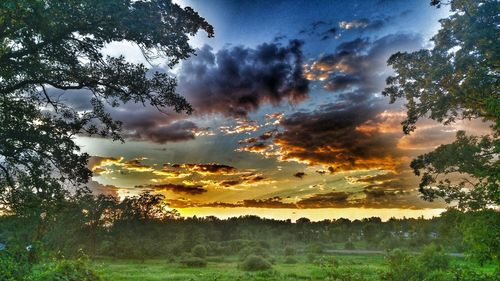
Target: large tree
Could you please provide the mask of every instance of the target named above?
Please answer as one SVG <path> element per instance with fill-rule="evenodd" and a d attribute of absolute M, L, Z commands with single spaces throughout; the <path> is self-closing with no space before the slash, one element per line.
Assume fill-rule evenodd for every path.
<path fill-rule="evenodd" d="M 206 31 L 209 37 L 213 36 L 213 27 L 189 7 L 183 8 L 167 0 L 1 0 L 0 8 L 0 207 L 24 215 L 30 215 L 57 201 L 67 195 L 65 186 L 76 186 L 86 183 L 91 175 L 86 166 L 88 158 L 73 141 L 77 134 L 96 135 L 120 140 L 120 122 L 112 118 L 106 110 L 106 106 L 117 106 L 129 102 L 140 103 L 158 108 L 172 107 L 178 112 L 191 112 L 191 108 L 184 98 L 175 92 L 176 79 L 165 73 L 150 73 L 146 65 L 127 62 L 124 57 L 104 56 L 102 50 L 108 43 L 126 41 L 135 43 L 141 50 L 148 61 L 164 57 L 170 67 L 195 52 L 188 42 L 190 35 L 195 35 L 201 29 Z M 51 95 L 53 89 L 86 91 L 92 93 L 91 110 L 82 111 Z"/>
<path fill-rule="evenodd" d="M 495 0 L 462 0 L 440 1 L 432 0 L 431 5 L 450 7 L 451 13 L 449 17 L 441 20 L 441 29 L 432 39 L 433 49 L 425 49 L 410 53 L 396 53 L 389 58 L 388 64 L 394 68 L 396 75 L 387 79 L 387 87 L 384 92 L 394 102 L 400 98 L 406 99 L 407 119 L 402 123 L 404 132 L 408 134 L 415 130 L 417 121 L 421 118 L 426 117 L 443 123 L 447 125 L 461 119 L 480 119 L 491 124 L 491 134 L 479 137 L 466 135 L 463 131 L 458 132 L 456 141 L 450 144 L 442 145 L 432 152 L 420 156 L 410 164 L 416 175 L 421 175 L 420 191 L 424 199 L 431 200 L 441 197 L 448 202 L 458 203 L 458 208 L 474 210 L 482 209 L 492 205 L 500 205 L 500 193 L 499 189 L 500 177 L 500 95 L 499 90 L 500 44 L 499 17 L 500 3 Z"/>

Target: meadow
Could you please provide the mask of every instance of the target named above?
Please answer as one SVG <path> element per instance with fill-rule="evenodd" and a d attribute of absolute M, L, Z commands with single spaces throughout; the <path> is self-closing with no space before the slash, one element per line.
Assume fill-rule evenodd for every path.
<path fill-rule="evenodd" d="M 304 253 L 293 257 L 294 262 L 290 263 L 287 256 L 275 256 L 271 269 L 260 271 L 245 271 L 239 268 L 241 263 L 239 256 L 216 256 L 208 257 L 206 267 L 198 268 L 188 267 L 176 261 L 167 261 L 163 259 L 153 259 L 142 261 L 138 260 L 101 258 L 92 260 L 92 266 L 105 280 L 128 281 L 142 280 L 147 281 L 181 280 L 204 281 L 260 280 L 264 281 L 271 280 L 361 280 L 380 280 L 389 269 L 384 254 L 320 254 L 311 256 Z M 451 262 L 451 267 L 475 267 L 478 266 L 460 257 L 452 257 Z M 493 265 L 475 269 L 480 272 L 492 274 L 494 270 Z M 431 279 L 435 280 L 449 280 L 447 279 Z"/>
<path fill-rule="evenodd" d="M 35 230 L 28 227 L 33 225 L 29 219 L 5 216 L 0 219 L 0 237 L 8 247 L 0 253 L 0 274 L 10 281 L 84 281 L 213 280 L 277 280 L 402 281 L 481 281 L 500 280 L 500 268 L 498 260 L 498 233 L 500 218 L 495 210 L 465 213 L 451 209 L 437 217 L 431 219 L 417 218 L 391 219 L 384 221 L 377 217 L 360 220 L 336 219 L 313 222 L 306 218 L 284 221 L 248 216 L 237 217 L 224 220 L 215 217 L 195 218 L 183 218 L 174 213 L 165 213 L 160 217 L 155 209 L 159 201 L 153 195 L 144 194 L 119 203 L 107 197 L 91 197 L 75 202 L 74 208 L 58 213 L 58 217 L 46 231 L 42 241 L 26 250 L 24 238 Z M 83 214 L 77 206 L 82 203 L 93 207 Z"/>

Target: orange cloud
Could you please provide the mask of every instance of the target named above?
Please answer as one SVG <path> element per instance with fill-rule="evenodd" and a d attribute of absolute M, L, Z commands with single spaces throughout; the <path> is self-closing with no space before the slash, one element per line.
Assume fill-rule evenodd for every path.
<path fill-rule="evenodd" d="M 238 120 L 236 121 L 237 125 L 232 127 L 226 126 L 220 127 L 221 132 L 225 133 L 226 134 L 235 134 L 253 132 L 257 131 L 261 126 L 256 123 L 258 122 L 251 120 Z"/>

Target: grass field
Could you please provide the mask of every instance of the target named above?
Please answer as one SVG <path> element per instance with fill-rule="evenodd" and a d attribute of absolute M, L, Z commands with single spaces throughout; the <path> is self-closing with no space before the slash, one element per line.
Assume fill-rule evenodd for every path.
<path fill-rule="evenodd" d="M 176 262 L 168 262 L 161 259 L 140 261 L 136 260 L 116 260 L 104 258 L 92 261 L 93 266 L 106 280 L 127 281 L 139 280 L 148 281 L 171 280 L 189 280 L 204 281 L 217 280 L 221 281 L 244 280 L 341 280 L 380 280 L 379 275 L 387 268 L 383 255 L 360 255 L 319 255 L 315 257 L 315 261 L 311 262 L 310 257 L 297 255 L 295 264 L 285 264 L 285 257 L 276 257 L 272 269 L 258 272 L 245 272 L 238 268 L 239 261 L 237 257 L 209 257 L 207 266 L 202 268 L 190 268 Z M 451 262 L 461 264 L 467 263 L 463 258 L 454 258 Z M 493 268 L 485 267 L 478 270 L 485 272 L 492 272 Z"/>

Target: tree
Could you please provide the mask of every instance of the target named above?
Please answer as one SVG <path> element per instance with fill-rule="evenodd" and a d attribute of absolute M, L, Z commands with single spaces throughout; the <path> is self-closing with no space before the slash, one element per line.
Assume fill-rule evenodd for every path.
<path fill-rule="evenodd" d="M 500 2 L 493 0 L 452 0 L 448 2 L 432 0 L 431 5 L 449 5 L 452 13 L 449 17 L 441 20 L 441 29 L 432 39 L 434 46 L 431 50 L 425 49 L 410 53 L 396 53 L 389 58 L 388 64 L 394 68 L 396 75 L 388 78 L 384 95 L 389 96 L 392 104 L 399 98 L 406 98 L 407 117 L 403 124 L 403 131 L 408 134 L 415 130 L 418 119 L 427 117 L 447 125 L 459 119 L 480 119 L 491 123 L 492 135 L 480 137 L 467 137 L 464 132 L 457 132 L 457 140 L 453 143 L 441 146 L 434 151 L 418 157 L 411 165 L 416 175 L 423 173 L 419 189 L 424 199 L 431 200 L 441 197 L 449 202 L 456 201 L 461 209 L 481 209 L 493 204 L 500 205 L 500 198 L 498 188 L 500 180 L 500 143 L 499 138 L 500 132 L 499 53 L 499 14 Z"/>
<path fill-rule="evenodd" d="M 129 41 L 139 46 L 148 61 L 161 57 L 167 59 L 170 67 L 194 53 L 188 42 L 188 35 L 195 35 L 199 29 L 205 30 L 209 37 L 213 36 L 213 28 L 190 7 L 182 8 L 168 0 L 3 0 L 0 6 L 0 207 L 19 214 L 31 215 L 42 212 L 50 205 L 67 196 L 66 185 L 78 186 L 87 182 L 91 175 L 86 166 L 89 155 L 80 152 L 80 148 L 72 141 L 76 134 L 97 135 L 120 140 L 120 122 L 113 119 L 106 110 L 106 105 L 115 107 L 128 102 L 147 104 L 157 108 L 172 107 L 178 112 L 190 113 L 192 109 L 185 99 L 175 92 L 176 80 L 167 74 L 158 72 L 150 74 L 147 67 L 141 64 L 127 62 L 124 57 L 104 56 L 101 51 L 110 42 Z M 92 94 L 91 111 L 81 111 L 49 93 L 55 89 L 88 91 Z"/>
<path fill-rule="evenodd" d="M 489 261 L 494 262 L 498 264 L 499 260 L 500 246 L 500 216 L 499 212 L 492 210 L 483 210 L 476 212 L 471 212 L 465 217 L 465 221 L 462 225 L 464 237 L 464 241 L 468 249 L 470 256 L 478 261 L 482 264 Z"/>

